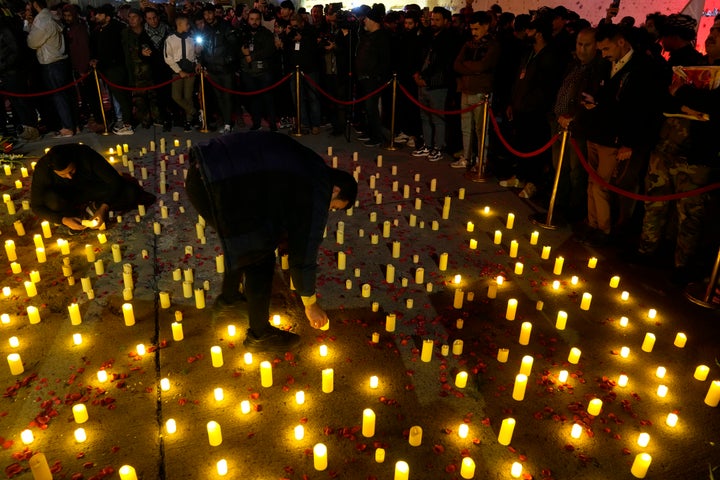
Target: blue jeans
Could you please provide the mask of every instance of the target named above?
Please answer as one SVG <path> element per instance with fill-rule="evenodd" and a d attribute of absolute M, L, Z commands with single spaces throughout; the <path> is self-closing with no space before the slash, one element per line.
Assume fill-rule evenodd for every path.
<path fill-rule="evenodd" d="M 41 72 L 45 86 L 50 90 L 65 86 L 72 82 L 69 60 L 62 60 L 49 64 L 41 65 Z M 70 88 L 62 91 L 52 94 L 52 99 L 62 128 L 72 130 L 74 133 L 75 127 L 73 117 L 70 96 L 69 94 Z"/>
<path fill-rule="evenodd" d="M 444 115 L 440 115 L 422 110 L 421 113 L 422 126 L 424 139 L 424 145 L 429 148 L 435 148 L 440 150 L 445 147 L 446 125 Z M 418 92 L 418 98 L 420 103 L 435 110 L 444 110 L 448 89 L 444 88 L 430 90 L 424 87 L 419 87 Z"/>

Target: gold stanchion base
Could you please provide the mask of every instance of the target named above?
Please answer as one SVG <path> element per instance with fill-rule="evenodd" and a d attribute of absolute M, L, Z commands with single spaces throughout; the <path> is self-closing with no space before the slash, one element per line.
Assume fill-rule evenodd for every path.
<path fill-rule="evenodd" d="M 547 214 L 541 213 L 535 213 L 528 217 L 531 223 L 545 229 L 550 230 L 556 230 L 562 225 L 555 224 L 555 225 L 547 223 Z"/>
<path fill-rule="evenodd" d="M 471 170 L 470 170 L 466 172 L 465 171 L 464 178 L 465 178 L 477 183 L 484 183 L 490 180 L 490 176 L 480 175 L 476 173 Z"/>
<path fill-rule="evenodd" d="M 103 136 L 108 136 L 111 134 L 107 131 L 104 131 L 100 134 Z"/>
<path fill-rule="evenodd" d="M 720 308 L 720 304 L 712 303 L 712 301 L 705 301 L 705 296 L 707 292 L 707 285 L 702 283 L 692 283 L 687 285 L 684 292 L 685 297 L 691 302 L 704 308 L 711 309 L 716 309 Z"/>
<path fill-rule="evenodd" d="M 398 149 L 399 148 L 392 144 L 385 148 L 385 150 L 390 151 L 397 151 Z"/>
<path fill-rule="evenodd" d="M 208 133 L 211 131 L 208 129 L 200 129 L 199 132 L 202 133 Z"/>
<path fill-rule="evenodd" d="M 300 132 L 292 132 L 292 136 L 296 137 L 300 137 L 304 135 Z"/>

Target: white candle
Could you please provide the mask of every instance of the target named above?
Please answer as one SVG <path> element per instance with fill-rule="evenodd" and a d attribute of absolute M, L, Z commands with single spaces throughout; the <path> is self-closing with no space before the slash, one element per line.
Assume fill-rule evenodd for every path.
<path fill-rule="evenodd" d="M 521 401 L 524 399 L 527 383 L 528 377 L 523 374 L 518 374 L 516 377 L 513 389 L 512 398 L 517 401 Z"/>
<path fill-rule="evenodd" d="M 513 434 L 516 420 L 512 417 L 503 419 L 501 425 L 500 430 L 498 436 L 498 443 L 505 446 L 510 445 Z"/>
<path fill-rule="evenodd" d="M 322 391 L 325 393 L 329 393 L 333 392 L 334 388 L 334 372 L 332 368 L 322 369 Z"/>
<path fill-rule="evenodd" d="M 644 479 L 646 475 L 652 460 L 652 456 L 644 452 L 637 455 L 636 456 L 631 467 L 631 473 L 634 477 Z"/>
<path fill-rule="evenodd" d="M 386 316 L 386 321 L 385 325 L 386 331 L 390 332 L 394 332 L 396 327 L 396 315 L 393 313 L 391 313 Z"/>
<path fill-rule="evenodd" d="M 720 402 L 720 380 L 714 380 L 710 385 L 704 401 L 705 404 L 711 407 L 717 407 Z"/>
<path fill-rule="evenodd" d="M 600 414 L 602 407 L 603 403 L 601 399 L 595 398 L 591 400 L 590 401 L 588 405 L 587 410 L 590 415 L 596 416 Z"/>
<path fill-rule="evenodd" d="M 133 308 L 132 304 L 128 303 L 124 303 L 122 306 L 124 321 L 126 326 L 131 326 L 135 324 L 135 320 L 134 315 Z"/>
<path fill-rule="evenodd" d="M 579 361 L 581 354 L 581 350 L 575 347 L 572 347 L 569 354 L 568 358 L 568 362 L 572 364 L 577 364 Z"/>
<path fill-rule="evenodd" d="M 524 355 L 521 361 L 521 366 L 519 372 L 520 373 L 529 376 L 532 370 L 533 362 L 534 364 L 534 358 L 530 355 Z"/>
<path fill-rule="evenodd" d="M 502 233 L 500 230 L 496 230 L 494 233 L 494 241 L 493 239 L 494 244 L 498 245 L 501 243 L 502 239 Z"/>
<path fill-rule="evenodd" d="M 211 421 L 207 423 L 207 429 L 209 444 L 212 446 L 219 446 L 222 442 L 222 434 L 220 425 L 216 421 Z"/>
<path fill-rule="evenodd" d="M 515 320 L 515 319 L 518 303 L 517 299 L 511 298 L 510 300 L 509 298 L 507 305 L 506 314 L 505 316 L 507 320 Z"/>
<path fill-rule="evenodd" d="M 421 353 L 421 361 L 426 362 L 430 362 L 432 358 L 433 348 L 434 344 L 433 340 L 428 339 L 423 341 Z"/>
<path fill-rule="evenodd" d="M 558 375 L 558 381 L 562 384 L 568 383 L 567 382 L 567 380 L 569 375 L 567 370 L 561 370 Z"/>
<path fill-rule="evenodd" d="M 69 315 L 72 325 L 80 325 L 82 322 L 81 316 L 78 303 L 73 303 L 68 306 Z"/>
<path fill-rule="evenodd" d="M 679 331 L 676 335 L 674 342 L 674 345 L 679 348 L 684 348 L 686 344 L 687 340 L 687 338 L 685 334 Z"/>
<path fill-rule="evenodd" d="M 556 275 L 561 275 L 563 266 L 564 262 L 564 258 L 561 256 L 557 256 L 555 262 L 553 272 Z"/>
<path fill-rule="evenodd" d="M 327 447 L 321 443 L 316 443 L 313 448 L 313 458 L 314 468 L 319 471 L 323 471 L 328 467 L 328 462 Z"/>
<path fill-rule="evenodd" d="M 517 241 L 513 240 L 512 239 L 510 246 L 509 257 L 512 258 L 516 258 L 518 254 L 518 249 L 519 245 Z"/>
<path fill-rule="evenodd" d="M 549 258 L 551 250 L 551 247 L 549 246 L 543 246 L 541 255 L 541 259 L 547 260 Z"/>
<path fill-rule="evenodd" d="M 588 268 L 592 269 L 596 268 L 598 260 L 596 257 L 591 257 L 588 261 Z"/>
<path fill-rule="evenodd" d="M 566 327 L 568 316 L 566 312 L 562 310 L 558 312 L 556 322 L 556 329 L 560 330 L 564 330 Z"/>
<path fill-rule="evenodd" d="M 516 216 L 512 213 L 509 213 L 507 217 L 506 226 L 507 229 L 512 229 L 514 225 L 515 217 Z"/>
<path fill-rule="evenodd" d="M 368 438 L 373 437 L 375 433 L 375 429 L 376 415 L 372 409 L 367 408 L 363 410 L 362 431 L 362 435 Z"/>
<path fill-rule="evenodd" d="M 641 349 L 646 352 L 651 352 L 653 349 L 655 342 L 656 338 L 654 334 L 649 332 L 645 335 L 641 348 Z"/>
<path fill-rule="evenodd" d="M 509 349 L 501 348 L 498 351 L 497 358 L 498 362 L 502 363 L 506 363 L 508 359 L 509 355 Z"/>
<path fill-rule="evenodd" d="M 676 413 L 671 413 L 667 415 L 666 420 L 666 424 L 671 427 L 675 427 L 678 421 L 678 417 Z"/>
<path fill-rule="evenodd" d="M 648 446 L 650 439 L 650 435 L 647 433 L 643 432 L 638 435 L 637 443 L 640 447 L 644 448 Z"/>
<path fill-rule="evenodd" d="M 466 457 L 462 459 L 460 474 L 463 479 L 470 479 L 474 478 L 475 474 L 475 463 L 470 457 Z"/>
<path fill-rule="evenodd" d="M 467 384 L 468 378 L 468 373 L 464 371 L 460 371 L 456 376 L 455 382 L 455 386 L 458 388 L 465 388 Z"/>
<path fill-rule="evenodd" d="M 273 382 L 272 369 L 272 364 L 268 361 L 263 361 L 260 365 L 261 381 L 261 385 L 266 388 L 272 386 Z"/>
<path fill-rule="evenodd" d="M 423 429 L 419 426 L 414 426 L 410 428 L 409 435 L 409 444 L 416 447 L 421 445 L 422 441 Z"/>
<path fill-rule="evenodd" d="M 85 404 L 79 403 L 72 407 L 73 416 L 76 423 L 80 424 L 84 423 L 89 419 L 87 411 Z"/>
<path fill-rule="evenodd" d="M 629 292 L 625 291 L 624 290 L 621 294 L 621 298 L 623 301 L 627 301 L 629 298 Z"/>
<path fill-rule="evenodd" d="M 623 374 L 621 374 L 620 376 L 619 374 L 618 380 L 617 382 L 618 386 L 623 388 L 627 386 L 628 382 L 628 378 L 627 375 Z"/>
<path fill-rule="evenodd" d="M 24 372 L 24 368 L 21 357 L 18 353 L 12 353 L 7 356 L 7 360 L 9 365 L 10 371 L 12 375 L 19 375 Z"/>
<path fill-rule="evenodd" d="M 571 431 L 571 437 L 576 439 L 581 437 L 582 431 L 582 425 L 576 423 L 572 426 Z"/>
<path fill-rule="evenodd" d="M 591 294 L 587 292 L 585 292 L 584 294 L 583 292 L 580 308 L 583 310 L 589 310 L 592 298 Z"/>
<path fill-rule="evenodd" d="M 220 346 L 211 346 L 211 358 L 212 366 L 216 368 L 222 367 L 224 363 L 222 350 Z"/>
<path fill-rule="evenodd" d="M 447 270 L 448 262 L 448 253 L 442 253 L 439 258 L 439 271 L 443 271 Z"/>
<path fill-rule="evenodd" d="M 393 480 L 408 480 L 409 476 L 409 465 L 404 461 L 398 461 L 395 466 L 394 476 Z"/>
<path fill-rule="evenodd" d="M 618 276 L 614 276 L 610 278 L 609 286 L 612 288 L 618 288 L 620 281 L 620 277 Z"/>
<path fill-rule="evenodd" d="M 709 372 L 709 367 L 705 365 L 700 365 L 696 367 L 693 377 L 697 380 L 701 381 L 705 381 L 707 379 Z"/>
<path fill-rule="evenodd" d="M 523 322 L 521 326 L 521 332 L 519 338 L 519 345 L 528 345 L 530 339 L 532 328 L 532 324 L 529 322 Z"/>
<path fill-rule="evenodd" d="M 47 260 L 45 249 L 41 247 L 37 247 L 39 248 L 36 248 L 36 255 L 38 263 L 45 263 Z"/>
<path fill-rule="evenodd" d="M 539 236 L 539 232 L 537 231 L 533 231 L 531 234 L 530 240 L 530 244 L 532 245 L 536 245 L 538 242 Z"/>
<path fill-rule="evenodd" d="M 128 465 L 122 465 L 118 471 L 121 480 L 137 480 L 137 475 L 135 470 L 132 466 Z"/>
<path fill-rule="evenodd" d="M 377 376 L 371 376 L 369 380 L 369 386 L 371 389 L 375 389 L 377 388 L 379 384 L 379 380 Z"/>
<path fill-rule="evenodd" d="M 522 275 L 524 268 L 524 267 L 523 263 L 519 262 L 516 262 L 514 270 L 514 273 L 517 275 Z"/>

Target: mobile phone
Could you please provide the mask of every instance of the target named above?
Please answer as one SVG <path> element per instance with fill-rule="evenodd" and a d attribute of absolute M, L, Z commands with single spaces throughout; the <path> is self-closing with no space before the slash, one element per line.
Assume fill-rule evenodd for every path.
<path fill-rule="evenodd" d="M 619 8 L 620 6 L 620 0 L 615 0 L 611 3 L 611 7 L 614 8 Z"/>

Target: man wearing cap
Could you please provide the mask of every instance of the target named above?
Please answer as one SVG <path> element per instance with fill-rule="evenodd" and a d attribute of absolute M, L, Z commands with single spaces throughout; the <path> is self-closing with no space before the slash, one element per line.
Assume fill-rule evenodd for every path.
<path fill-rule="evenodd" d="M 305 307 L 305 314 L 312 328 L 321 329 L 328 323 L 328 317 L 317 302 L 316 287 L 317 255 L 330 210 L 352 208 L 357 194 L 357 183 L 349 173 L 330 168 L 318 154 L 287 136 L 271 132 L 248 132 L 219 137 L 191 149 L 186 187 L 189 198 L 198 211 L 218 233 L 224 251 L 225 269 L 219 307 L 229 311 L 243 307 L 239 287 L 243 282 L 249 320 L 249 328 L 243 344 L 250 352 L 287 351 L 300 341 L 297 334 L 275 328 L 269 324 L 269 312 L 276 259 L 275 250 L 283 239 L 287 239 L 289 265 L 292 282 Z"/>
<path fill-rule="evenodd" d="M 361 36 L 357 50 L 356 67 L 359 94 L 364 96 L 378 89 L 381 85 L 389 80 L 391 71 L 390 58 L 391 41 L 389 32 L 383 28 L 383 21 L 385 14 L 385 8 L 383 4 L 374 4 L 364 21 L 365 35 Z M 365 127 L 366 139 L 364 145 L 368 147 L 376 147 L 385 141 L 379 109 L 380 95 L 366 99 L 364 103 L 366 119 L 363 123 Z"/>
<path fill-rule="evenodd" d="M 671 66 L 692 66 L 699 65 L 703 63 L 702 55 L 696 50 L 694 45 L 697 35 L 697 21 L 689 15 L 681 14 L 670 14 L 659 28 L 660 42 L 664 50 L 670 53 L 668 63 Z"/>
<path fill-rule="evenodd" d="M 110 4 L 105 4 L 97 8 L 95 19 L 97 26 L 91 34 L 91 58 L 90 65 L 98 70 L 108 81 L 120 86 L 128 86 L 128 78 L 122 41 L 122 31 L 126 28 L 124 24 L 114 18 L 115 8 Z M 133 117 L 132 100 L 128 91 L 123 89 L 108 85 L 115 109 L 116 122 L 112 130 L 116 135 L 133 135 L 134 131 L 131 122 Z"/>

